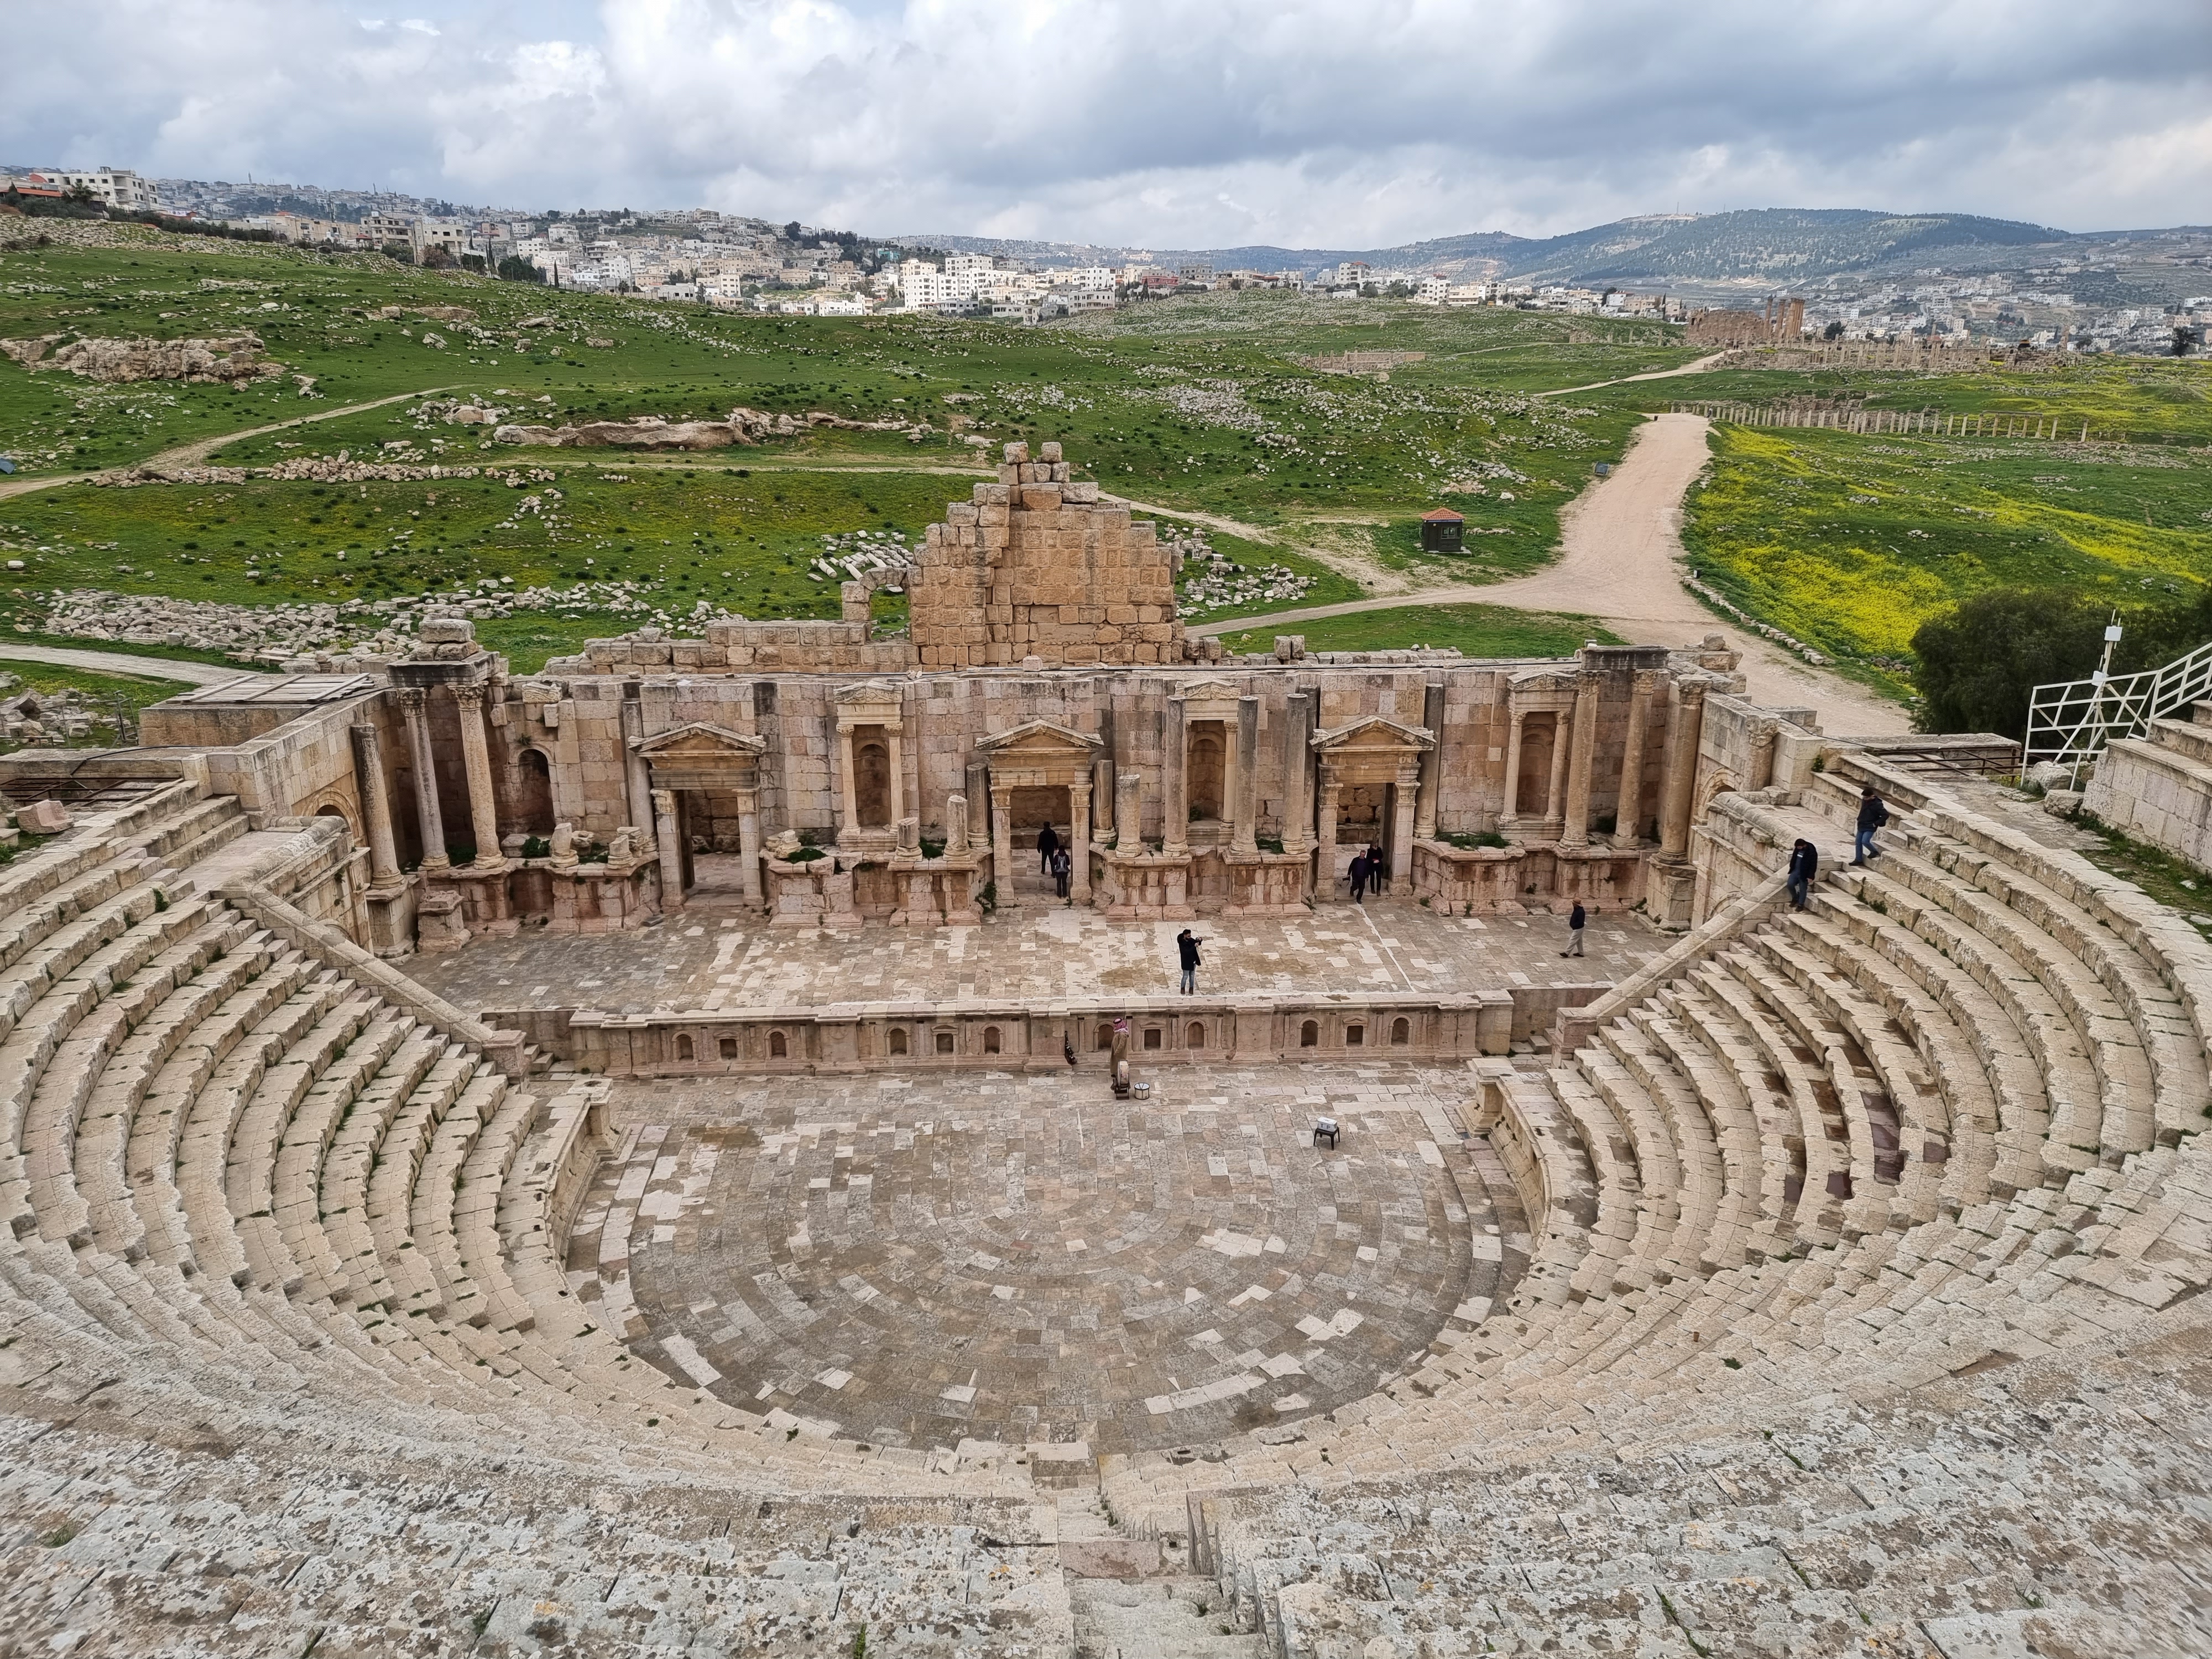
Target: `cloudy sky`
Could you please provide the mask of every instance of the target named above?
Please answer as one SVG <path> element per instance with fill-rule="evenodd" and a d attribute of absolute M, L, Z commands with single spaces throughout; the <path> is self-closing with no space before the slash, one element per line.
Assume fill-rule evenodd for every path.
<path fill-rule="evenodd" d="M 1973 211 L 2081 230 L 2212 222 L 2212 0 L 1848 0 L 1823 6 L 1585 0 L 10 0 L 0 63 L 0 163 L 120 165 L 156 175 L 380 185 L 463 202 L 530 207 L 701 205 L 882 234 L 936 231 L 1192 247 L 1256 242 L 1358 248 L 1480 228 L 1546 235 L 1638 212 L 1791 205 Z"/>

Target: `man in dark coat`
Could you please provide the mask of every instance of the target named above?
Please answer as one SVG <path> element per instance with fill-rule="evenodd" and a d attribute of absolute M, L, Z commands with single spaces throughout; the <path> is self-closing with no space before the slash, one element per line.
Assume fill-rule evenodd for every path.
<path fill-rule="evenodd" d="M 1378 896 L 1386 891 L 1389 872 L 1389 866 L 1382 849 L 1378 844 L 1370 844 L 1367 851 L 1368 875 L 1369 885 Z"/>
<path fill-rule="evenodd" d="M 1176 942 L 1178 949 L 1181 975 L 1181 989 L 1183 994 L 1194 994 L 1196 972 L 1201 964 L 1199 946 L 1201 942 L 1187 927 L 1179 933 Z"/>
<path fill-rule="evenodd" d="M 1051 872 L 1053 854 L 1060 844 L 1055 830 L 1048 822 L 1041 830 L 1036 839 L 1036 848 L 1040 854 L 1041 871 L 1048 875 Z"/>
<path fill-rule="evenodd" d="M 1809 889 L 1817 874 L 1819 854 L 1817 846 L 1810 841 L 1801 838 L 1795 843 L 1789 865 L 1787 887 L 1794 908 L 1802 911 L 1808 908 Z"/>
<path fill-rule="evenodd" d="M 1354 857 L 1348 871 L 1351 897 L 1355 903 L 1363 902 L 1370 869 L 1368 855 L 1363 852 Z"/>
<path fill-rule="evenodd" d="M 1856 823 L 1854 866 L 1862 866 L 1870 858 L 1879 856 L 1880 849 L 1875 847 L 1873 840 L 1875 832 L 1889 821 L 1890 815 L 1883 799 L 1871 783 L 1863 788 Z"/>
<path fill-rule="evenodd" d="M 1584 956 L 1584 943 L 1587 916 L 1584 906 L 1579 899 L 1573 904 L 1568 921 L 1570 940 L 1568 947 L 1560 953 L 1563 957 L 1571 956 L 1578 957 Z"/>

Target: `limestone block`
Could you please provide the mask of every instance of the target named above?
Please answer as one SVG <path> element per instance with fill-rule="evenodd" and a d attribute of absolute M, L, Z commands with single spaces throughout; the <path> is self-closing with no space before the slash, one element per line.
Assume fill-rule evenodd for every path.
<path fill-rule="evenodd" d="M 986 483 L 975 485 L 972 494 L 975 504 L 1004 506 L 1011 504 L 1012 492 L 1006 483 Z"/>
<path fill-rule="evenodd" d="M 1099 500 L 1100 485 L 1095 482 L 1072 482 L 1066 483 L 1062 492 L 1064 502 L 1071 504 L 1096 504 Z"/>

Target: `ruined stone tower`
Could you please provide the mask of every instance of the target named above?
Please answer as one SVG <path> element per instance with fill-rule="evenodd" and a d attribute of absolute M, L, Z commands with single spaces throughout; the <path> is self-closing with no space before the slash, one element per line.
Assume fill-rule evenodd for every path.
<path fill-rule="evenodd" d="M 1034 463 L 1025 443 L 1006 445 L 998 483 L 976 485 L 971 502 L 951 504 L 944 522 L 929 526 L 911 599 L 911 634 L 920 667 L 936 668 L 1014 665 L 1034 654 L 1049 665 L 1164 664 L 1185 659 L 1184 631 L 1176 619 L 1172 568 L 1149 522 L 1133 522 L 1127 505 L 1101 501 L 1097 483 L 1073 483 L 1059 443 L 1043 443 Z"/>

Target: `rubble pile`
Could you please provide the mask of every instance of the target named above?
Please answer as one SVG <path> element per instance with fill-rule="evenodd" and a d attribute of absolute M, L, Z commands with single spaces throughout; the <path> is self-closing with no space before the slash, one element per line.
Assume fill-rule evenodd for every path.
<path fill-rule="evenodd" d="M 88 702 L 73 687 L 48 691 L 18 690 L 21 681 L 12 674 L 0 673 L 0 736 L 9 744 L 42 744 L 58 746 L 82 742 L 101 730 L 116 733 L 120 743 L 132 741 L 127 716 L 119 716 L 115 709 Z"/>
<path fill-rule="evenodd" d="M 334 457 L 295 457 L 268 466 L 248 467 L 204 465 L 137 466 L 124 473 L 96 476 L 89 481 L 99 487 L 127 488 L 147 484 L 239 484 L 255 480 L 304 481 L 324 483 L 414 482 L 471 479 L 480 475 L 477 468 L 356 461 L 344 450 Z"/>
<path fill-rule="evenodd" d="M 80 337 L 55 334 L 28 339 L 0 340 L 0 351 L 33 372 L 61 369 L 94 381 L 112 383 L 155 380 L 221 383 L 278 377 L 287 373 L 284 364 L 260 356 L 264 343 L 250 331 L 230 337 L 179 339 Z"/>
<path fill-rule="evenodd" d="M 1167 544 L 1182 578 L 1179 610 L 1187 614 L 1294 602 L 1304 597 L 1313 586 L 1313 579 L 1279 564 L 1246 565 L 1231 561 L 1216 551 L 1202 536 L 1194 534 L 1172 539 Z"/>
<path fill-rule="evenodd" d="M 282 663 L 303 655 L 333 653 L 367 658 L 401 657 L 412 649 L 420 623 L 428 617 L 455 616 L 480 620 L 537 613 L 609 613 L 666 628 L 696 628 L 727 615 L 710 601 L 698 600 L 688 610 L 673 610 L 656 600 L 652 585 L 621 580 L 516 588 L 511 578 L 484 578 L 473 586 L 410 597 L 254 606 L 83 589 L 57 592 L 38 631 L 74 638 L 221 651 L 252 661 Z"/>
<path fill-rule="evenodd" d="M 823 552 L 810 567 L 810 574 L 817 581 L 858 580 L 866 573 L 878 570 L 907 569 L 913 566 L 916 556 L 902 532 L 866 530 L 841 535 L 823 535 Z"/>
<path fill-rule="evenodd" d="M 507 422 L 496 424 L 491 436 L 498 442 L 520 445 L 586 447 L 616 447 L 695 450 L 756 445 L 769 438 L 793 436 L 814 428 L 898 433 L 917 441 L 931 429 L 926 424 L 896 419 L 865 422 L 818 410 L 797 417 L 741 407 L 732 410 L 726 421 L 670 421 L 660 416 L 640 416 L 627 421 L 605 421 L 556 427 Z M 441 416 L 449 424 L 485 424 L 505 410 L 462 404 Z"/>

